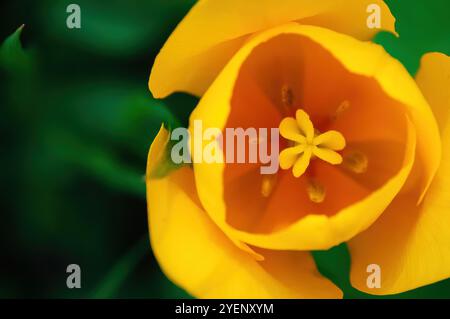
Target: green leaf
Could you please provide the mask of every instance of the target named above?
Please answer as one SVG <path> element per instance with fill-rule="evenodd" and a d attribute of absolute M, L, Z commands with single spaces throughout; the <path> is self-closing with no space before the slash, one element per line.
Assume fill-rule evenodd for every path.
<path fill-rule="evenodd" d="M 420 60 L 423 54 L 435 51 L 450 54 L 450 41 L 448 35 L 448 31 L 450 28 L 450 21 L 447 17 L 448 13 L 448 0 L 415 0 L 413 4 L 409 2 L 402 1 L 388 0 L 387 3 L 393 14 L 396 18 L 396 29 L 400 36 L 396 37 L 385 32 L 379 33 L 373 41 L 382 45 L 390 54 L 401 62 L 412 76 L 418 69 Z"/>
<path fill-rule="evenodd" d="M 82 169 L 102 183 L 106 186 L 137 195 L 143 198 L 145 195 L 145 187 L 144 178 L 145 166 L 143 165 L 141 170 L 133 168 L 129 165 L 122 162 L 114 153 L 104 146 L 99 147 L 88 142 L 81 140 L 77 137 L 60 131 L 59 133 L 49 134 L 48 139 L 57 151 L 61 159 L 66 163 Z"/>
<path fill-rule="evenodd" d="M 26 53 L 24 51 L 21 43 L 20 38 L 24 25 L 22 25 L 11 35 L 3 42 L 0 48 L 0 66 L 1 66 L 8 70 L 20 70 L 25 68 L 29 66 L 30 60 Z"/>
<path fill-rule="evenodd" d="M 313 251 L 312 254 L 315 260 L 318 269 L 321 274 L 328 278 L 339 287 L 343 290 L 345 294 L 352 289 L 349 281 L 350 259 L 348 249 L 345 243 L 330 249 L 326 251 Z"/>
<path fill-rule="evenodd" d="M 66 7 L 73 2 L 68 0 L 56 1 L 48 0 L 41 3 L 38 11 L 39 21 L 42 21 L 44 30 L 54 43 L 60 43 L 64 46 L 105 56 L 115 57 L 134 56 L 138 53 L 148 53 L 148 48 L 160 47 L 175 26 L 187 12 L 195 0 L 178 0 L 116 1 L 101 2 L 86 0 L 79 0 L 75 2 L 80 6 L 81 14 L 81 29 L 70 29 L 66 27 Z"/>
<path fill-rule="evenodd" d="M 150 248 L 148 237 L 146 234 L 145 237 L 136 243 L 113 267 L 103 280 L 97 287 L 92 294 L 92 298 L 114 298 L 117 294 L 121 286 L 140 261 L 149 250 Z"/>

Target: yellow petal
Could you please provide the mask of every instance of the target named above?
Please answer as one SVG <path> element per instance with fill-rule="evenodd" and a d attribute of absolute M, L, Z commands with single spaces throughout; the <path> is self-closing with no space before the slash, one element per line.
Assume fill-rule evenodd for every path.
<path fill-rule="evenodd" d="M 299 177 L 304 174 L 304 173 L 309 165 L 312 153 L 312 151 L 311 147 L 307 147 L 304 152 L 297 160 L 294 165 L 293 169 L 293 173 L 294 177 Z"/>
<path fill-rule="evenodd" d="M 298 126 L 301 132 L 306 138 L 306 140 L 310 143 L 312 142 L 314 135 L 314 127 L 310 119 L 308 114 L 305 111 L 301 110 L 297 110 L 296 113 L 296 118 Z"/>
<path fill-rule="evenodd" d="M 341 133 L 333 130 L 330 130 L 314 138 L 314 145 L 338 151 L 344 149 L 346 145 L 346 143 L 345 139 Z"/>
<path fill-rule="evenodd" d="M 342 163 L 342 156 L 338 153 L 330 149 L 321 148 L 314 146 L 313 150 L 313 154 L 319 158 L 331 164 L 336 165 Z"/>
<path fill-rule="evenodd" d="M 204 128 L 213 127 L 224 128 L 231 110 L 231 102 L 235 82 L 238 76 L 242 64 L 256 47 L 271 40 L 281 34 L 291 34 L 299 37 L 299 42 L 304 37 L 317 43 L 337 56 L 342 64 L 353 73 L 372 78 L 382 86 L 385 92 L 404 103 L 406 113 L 410 115 L 414 125 L 406 118 L 407 126 L 406 140 L 402 141 L 404 154 L 403 165 L 374 192 L 363 199 L 329 217 L 322 215 L 308 215 L 284 229 L 267 234 L 257 234 L 237 230 L 227 223 L 227 204 L 224 200 L 224 176 L 225 164 L 194 163 L 194 172 L 199 197 L 205 209 L 217 225 L 231 238 L 263 248 L 295 250 L 316 249 L 327 249 L 351 238 L 371 225 L 382 213 L 403 186 L 414 162 L 416 139 L 415 128 L 425 136 L 416 136 L 422 143 L 423 160 L 428 162 L 431 176 L 433 165 L 440 163 L 434 156 L 440 152 L 439 137 L 435 122 L 428 105 L 416 86 L 405 69 L 378 45 L 358 41 L 347 36 L 317 27 L 291 24 L 269 30 L 256 36 L 238 52 L 204 95 L 191 116 L 191 124 L 195 120 L 202 119 Z M 380 69 L 379 61 L 383 61 L 384 68 Z M 427 148 L 423 149 L 426 138 Z"/>
<path fill-rule="evenodd" d="M 365 232 L 351 240 L 349 244 L 352 260 L 351 283 L 358 289 L 373 294 L 393 294 L 406 291 L 442 280 L 450 277 L 450 129 L 450 94 L 448 89 L 450 85 L 450 58 L 444 54 L 436 53 L 424 55 L 417 78 L 417 82 L 430 104 L 439 123 L 442 139 L 443 157 L 438 171 L 423 201 L 420 206 L 416 206 L 415 198 L 410 195 L 405 195 L 397 199 L 393 203 L 376 223 Z M 369 289 L 366 284 L 367 273 L 366 268 L 368 264 L 378 264 L 381 269 L 381 289 Z"/>
<path fill-rule="evenodd" d="M 450 106 L 450 67 L 449 56 L 442 53 L 428 53 L 423 56 L 421 62 L 421 66 L 416 77 L 416 81 L 429 103 L 437 121 L 442 135 L 447 127 L 448 117 L 448 113 Z"/>
<path fill-rule="evenodd" d="M 289 22 L 297 22 L 325 27 L 351 35 L 362 40 L 369 40 L 379 31 L 384 30 L 395 32 L 395 20 L 385 3 L 381 0 L 324 0 L 320 1 L 302 0 L 284 0 L 281 6 L 279 0 L 230 0 L 224 1 L 204 0 L 197 3 L 180 23 L 164 45 L 156 59 L 150 76 L 149 85 L 151 91 L 156 98 L 162 98 L 176 91 L 188 92 L 198 96 L 202 95 L 220 71 L 237 51 L 254 33 Z M 368 29 L 366 21 L 369 15 L 366 8 L 372 4 L 379 5 L 381 10 L 381 29 Z"/>
<path fill-rule="evenodd" d="M 258 251 L 265 257 L 264 261 L 258 261 L 249 254 L 238 248 L 227 237 L 210 219 L 203 209 L 197 197 L 192 169 L 185 166 L 162 178 L 157 179 L 147 176 L 147 196 L 151 245 L 154 253 L 164 273 L 176 284 L 197 298 L 342 298 L 342 293 L 337 287 L 318 273 L 311 255 L 306 252 L 274 252 L 262 250 Z M 158 147 L 152 146 L 149 155 L 149 166 L 152 162 Z M 158 145 L 160 140 L 156 139 L 153 145 Z"/>
<path fill-rule="evenodd" d="M 298 146 L 286 148 L 280 153 L 279 158 L 280 167 L 283 169 L 287 169 L 291 168 L 299 157 L 300 154 L 305 150 L 305 146 L 303 145 L 298 145 Z"/>
<path fill-rule="evenodd" d="M 160 129 L 153 142 L 150 149 L 147 161 L 147 167 L 146 176 L 147 184 L 150 179 L 160 179 L 165 177 L 171 171 L 166 169 L 166 164 L 168 152 L 167 148 L 169 144 L 169 140 L 170 136 L 168 131 L 164 127 L 164 125 L 161 125 Z M 245 244 L 237 240 L 232 240 L 236 245 L 236 246 L 253 256 L 254 260 L 263 260 L 263 257 Z"/>
<path fill-rule="evenodd" d="M 288 117 L 282 120 L 279 126 L 281 136 L 291 141 L 294 141 L 299 143 L 303 143 L 306 141 L 305 136 L 302 136 L 302 132 L 300 130 L 296 120 L 294 118 Z"/>

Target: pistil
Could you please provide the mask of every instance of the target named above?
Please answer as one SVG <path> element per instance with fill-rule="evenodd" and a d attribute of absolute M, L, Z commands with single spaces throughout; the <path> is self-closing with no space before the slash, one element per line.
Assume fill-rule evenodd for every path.
<path fill-rule="evenodd" d="M 302 176 L 306 171 L 312 158 L 318 158 L 331 164 L 336 165 L 342 163 L 342 157 L 337 151 L 344 149 L 346 144 L 345 139 L 341 133 L 333 130 L 328 131 L 321 133 L 315 129 L 313 124 L 308 115 L 304 110 L 299 109 L 296 113 L 296 118 L 288 117 L 284 118 L 279 125 L 280 133 L 287 140 L 293 142 L 292 146 L 285 149 L 280 153 L 279 161 L 281 169 L 289 169 L 292 167 L 293 174 L 296 178 Z"/>

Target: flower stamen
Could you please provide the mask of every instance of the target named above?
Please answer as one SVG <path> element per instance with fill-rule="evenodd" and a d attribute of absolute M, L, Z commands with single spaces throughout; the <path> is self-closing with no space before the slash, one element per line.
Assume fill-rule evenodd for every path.
<path fill-rule="evenodd" d="M 338 107 L 335 112 L 331 117 L 332 122 L 333 121 L 336 121 L 342 114 L 350 108 L 350 103 L 348 100 L 344 100 Z"/>
<path fill-rule="evenodd" d="M 263 197 L 269 197 L 273 190 L 276 183 L 276 174 L 271 174 L 273 175 L 264 175 L 262 179 L 261 186 L 261 193 Z"/>
<path fill-rule="evenodd" d="M 326 192 L 324 186 L 315 180 L 312 179 L 308 181 L 307 189 L 307 193 L 310 200 L 315 203 L 321 203 L 325 200 Z"/>
<path fill-rule="evenodd" d="M 285 85 L 283 85 L 281 89 L 281 99 L 284 106 L 288 107 L 292 107 L 294 97 L 292 91 L 289 86 Z"/>
<path fill-rule="evenodd" d="M 368 160 L 367 156 L 363 153 L 359 151 L 353 151 L 343 155 L 345 156 L 343 158 L 343 163 L 344 167 L 352 172 L 359 174 L 364 173 L 367 171 L 368 165 Z"/>
<path fill-rule="evenodd" d="M 298 177 L 304 174 L 308 167 L 312 158 L 316 157 L 331 164 L 336 165 L 342 163 L 342 157 L 337 151 L 343 150 L 346 144 L 345 139 L 340 132 L 332 130 L 322 133 L 317 134 L 311 121 L 308 114 L 304 111 L 300 109 L 296 111 L 296 118 L 287 117 L 282 120 L 279 127 L 281 135 L 290 141 L 295 142 L 293 146 L 285 148 L 280 154 L 279 159 L 281 169 L 288 169 L 293 167 L 293 176 Z"/>

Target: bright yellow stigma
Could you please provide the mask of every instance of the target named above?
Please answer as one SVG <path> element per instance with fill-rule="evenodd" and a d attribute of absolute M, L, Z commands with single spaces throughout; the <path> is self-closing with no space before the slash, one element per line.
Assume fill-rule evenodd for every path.
<path fill-rule="evenodd" d="M 321 159 L 331 164 L 336 165 L 342 163 L 342 156 L 336 152 L 345 148 L 346 142 L 342 134 L 336 131 L 332 130 L 322 133 L 317 133 L 307 113 L 300 109 L 296 111 L 296 118 L 288 117 L 283 119 L 279 125 L 280 133 L 283 137 L 293 142 L 294 146 L 286 148 L 280 153 L 279 160 L 281 169 L 289 169 L 293 166 L 293 176 L 298 177 L 304 174 L 310 162 L 311 158 L 316 157 Z"/>

